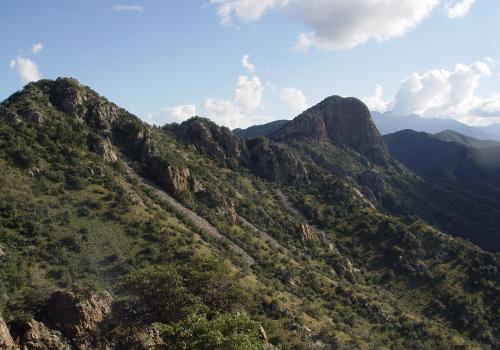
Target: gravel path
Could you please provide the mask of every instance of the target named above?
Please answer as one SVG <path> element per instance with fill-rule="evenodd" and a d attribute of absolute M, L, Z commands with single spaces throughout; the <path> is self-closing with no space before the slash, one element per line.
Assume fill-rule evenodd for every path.
<path fill-rule="evenodd" d="M 128 173 L 138 179 L 146 188 L 150 189 L 182 216 L 186 217 L 197 227 L 215 239 L 226 243 L 231 251 L 240 255 L 248 265 L 255 265 L 255 260 L 240 247 L 219 232 L 219 230 L 212 225 L 206 220 L 190 209 L 187 208 L 172 197 L 157 185 L 151 181 L 142 177 L 129 165 L 125 163 Z"/>

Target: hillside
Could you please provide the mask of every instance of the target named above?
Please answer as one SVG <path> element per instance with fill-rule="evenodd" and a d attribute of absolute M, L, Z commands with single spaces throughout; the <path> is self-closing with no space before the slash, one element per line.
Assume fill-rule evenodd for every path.
<path fill-rule="evenodd" d="M 459 144 L 470 147 L 483 148 L 500 147 L 500 142 L 491 140 L 483 140 L 463 135 L 455 131 L 451 130 L 445 130 L 441 132 L 433 135 L 433 137 L 443 141 L 449 142 L 453 142 Z"/>
<path fill-rule="evenodd" d="M 500 146 L 493 141 L 484 141 L 471 138 L 459 134 L 447 132 L 434 135 L 407 130 L 384 136 L 383 137 L 393 156 L 418 174 L 440 181 L 444 181 L 477 193 L 484 196 L 489 196 L 500 201 Z"/>
<path fill-rule="evenodd" d="M 265 138 L 244 140 L 204 118 L 195 117 L 183 123 L 155 129 L 71 78 L 33 82 L 0 104 L 0 343 L 16 348 L 14 339 L 27 348 L 76 349 L 374 349 L 497 349 L 500 345 L 500 264 L 499 257 L 455 236 L 461 235 L 494 248 L 498 238 L 488 232 L 499 217 L 489 202 L 467 203 L 460 192 L 452 192 L 421 179 L 392 159 L 367 110 L 359 100 L 330 97 Z M 423 220 L 425 215 L 454 235 L 447 234 Z"/>

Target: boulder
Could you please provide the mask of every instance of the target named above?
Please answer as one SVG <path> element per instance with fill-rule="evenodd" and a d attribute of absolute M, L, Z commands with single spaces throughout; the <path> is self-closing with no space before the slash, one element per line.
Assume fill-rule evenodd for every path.
<path fill-rule="evenodd" d="M 0 257 L 2 257 L 6 256 L 6 254 L 4 246 L 1 244 L 0 245 Z"/>
<path fill-rule="evenodd" d="M 61 339 L 61 334 L 56 331 L 50 330 L 44 323 L 32 320 L 23 325 L 24 330 L 21 339 L 22 349 L 31 350 L 69 350 L 72 348 Z"/>
<path fill-rule="evenodd" d="M 14 342 L 11 335 L 9 330 L 5 322 L 1 316 L 0 317 L 0 349 L 11 350 L 18 349 L 18 348 Z"/>
<path fill-rule="evenodd" d="M 86 343 L 96 332 L 100 324 L 111 312 L 112 296 L 107 292 L 93 293 L 89 295 L 83 295 L 65 290 L 58 290 L 52 294 L 47 304 L 47 312 L 52 326 L 62 331 L 64 335 L 76 343 Z"/>

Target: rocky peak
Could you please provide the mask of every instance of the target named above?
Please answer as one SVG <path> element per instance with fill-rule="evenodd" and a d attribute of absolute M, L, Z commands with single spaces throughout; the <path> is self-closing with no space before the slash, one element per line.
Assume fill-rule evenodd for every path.
<path fill-rule="evenodd" d="M 327 98 L 315 106 L 309 109 L 288 123 L 282 128 L 271 135 L 271 137 L 282 142 L 289 142 L 293 140 L 316 142 L 330 142 L 339 145 L 347 146 L 364 155 L 371 160 L 377 163 L 384 163 L 388 156 L 388 152 L 382 137 L 376 128 L 371 118 L 370 112 L 364 103 L 355 98 L 344 98 L 337 96 L 332 96 Z"/>
<path fill-rule="evenodd" d="M 240 157 L 244 148 L 244 142 L 231 132 L 228 128 L 219 126 L 206 118 L 194 117 L 178 125 L 172 125 L 164 127 L 173 132 L 175 136 L 195 146 L 199 152 L 225 162 L 236 164 Z"/>

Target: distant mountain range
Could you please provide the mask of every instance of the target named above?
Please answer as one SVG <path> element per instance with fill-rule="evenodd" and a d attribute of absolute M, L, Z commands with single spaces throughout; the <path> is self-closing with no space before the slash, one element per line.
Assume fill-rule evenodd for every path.
<path fill-rule="evenodd" d="M 382 113 L 371 111 L 372 117 L 381 134 L 384 135 L 407 129 L 424 132 L 432 134 L 447 130 L 451 130 L 467 136 L 473 137 L 479 139 L 486 140 L 490 139 L 500 141 L 500 124 L 495 124 L 488 126 L 473 127 L 451 119 L 433 118 L 424 118 L 418 115 L 398 116 L 390 112 Z"/>
<path fill-rule="evenodd" d="M 447 182 L 484 196 L 500 199 L 500 142 L 479 140 L 449 130 L 436 134 L 431 134 L 409 130 L 403 130 L 391 134 L 385 135 L 384 140 L 392 156 L 417 173 L 435 180 Z"/>

